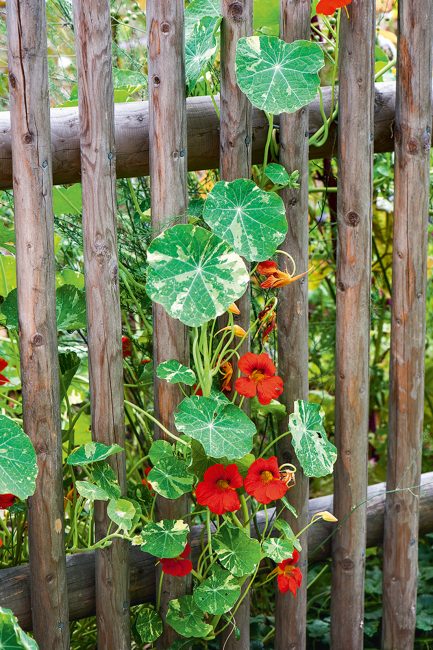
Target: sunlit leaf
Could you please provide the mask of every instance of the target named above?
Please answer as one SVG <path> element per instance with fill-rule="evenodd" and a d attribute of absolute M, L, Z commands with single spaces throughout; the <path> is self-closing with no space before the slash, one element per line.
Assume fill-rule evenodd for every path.
<path fill-rule="evenodd" d="M 256 540 L 251 538 L 245 533 L 240 528 L 226 524 L 219 531 L 213 538 L 213 549 L 217 556 L 220 563 L 232 574 L 239 577 L 253 573 L 261 559 L 261 552 L 260 543 Z"/>
<path fill-rule="evenodd" d="M 289 428 L 292 435 L 292 442 L 294 450 L 299 461 L 306 476 L 315 477 L 321 477 L 333 472 L 333 466 L 337 457 L 337 449 L 327 438 L 323 425 L 323 419 L 324 415 L 320 408 L 320 405 L 301 400 L 297 400 L 294 405 L 294 411 L 289 418 Z"/>
<path fill-rule="evenodd" d="M 174 384 L 183 383 L 191 387 L 196 381 L 196 377 L 194 371 L 176 360 L 169 360 L 159 364 L 156 373 L 160 379 L 164 379 L 169 383 Z"/>
<path fill-rule="evenodd" d="M 29 438 L 18 424 L 7 416 L 0 415 L 0 494 L 5 494 L 12 493 L 22 500 L 34 494 L 36 483 L 36 478 L 38 471 L 35 451 Z"/>
<path fill-rule="evenodd" d="M 106 459 L 107 458 L 112 455 L 124 451 L 118 444 L 107 445 L 97 442 L 90 442 L 79 447 L 70 454 L 67 459 L 67 464 L 72 465 L 85 465 Z"/>
<path fill-rule="evenodd" d="M 185 494 L 191 491 L 194 481 L 193 477 L 188 471 L 187 464 L 183 461 L 174 457 L 166 455 L 159 459 L 157 463 L 148 474 L 147 478 L 155 492 L 168 499 L 176 499 Z"/>
<path fill-rule="evenodd" d="M 160 520 L 162 521 L 146 523 L 141 533 L 142 541 L 141 550 L 149 553 L 159 558 L 174 558 L 181 554 L 185 547 L 189 530 L 189 526 L 182 520 Z"/>
<path fill-rule="evenodd" d="M 107 501 L 111 498 L 104 489 L 98 485 L 94 484 L 89 481 L 76 481 L 75 485 L 78 492 L 81 496 L 92 501 L 100 500 L 101 501 Z"/>
<path fill-rule="evenodd" d="M 195 604 L 204 612 L 215 615 L 222 614 L 229 611 L 233 607 L 240 595 L 241 591 L 240 585 L 236 579 L 232 574 L 218 566 L 214 566 L 211 575 L 207 578 L 194 590 L 193 595 Z"/>
<path fill-rule="evenodd" d="M 75 286 L 71 285 L 63 285 L 56 291 L 56 304 L 57 326 L 58 330 L 71 330 L 86 328 L 86 305 L 84 292 L 80 290 Z"/>
<path fill-rule="evenodd" d="M 132 528 L 133 522 L 136 516 L 136 511 L 134 505 L 127 499 L 119 498 L 121 499 L 113 499 L 108 503 L 107 512 L 110 519 L 126 533 Z"/>

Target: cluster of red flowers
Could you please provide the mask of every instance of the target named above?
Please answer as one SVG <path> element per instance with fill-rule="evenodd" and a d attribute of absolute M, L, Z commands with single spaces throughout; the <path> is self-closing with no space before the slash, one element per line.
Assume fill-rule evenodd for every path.
<path fill-rule="evenodd" d="M 319 1 L 316 7 L 316 13 L 324 15 L 333 15 L 337 9 L 343 8 L 350 4 L 351 4 L 352 0 L 319 0 Z"/>
<path fill-rule="evenodd" d="M 283 391 L 283 381 L 280 377 L 275 375 L 276 368 L 268 354 L 264 353 L 259 354 L 247 353 L 240 358 L 238 368 L 245 377 L 238 378 L 235 383 L 235 389 L 241 395 L 251 398 L 257 395 L 259 402 L 264 405 L 268 404 L 274 399 L 278 398 Z"/>
<path fill-rule="evenodd" d="M 215 514 L 221 515 L 227 512 L 234 512 L 240 509 L 240 502 L 237 490 L 243 486 L 248 494 L 252 496 L 260 503 L 267 504 L 284 496 L 288 488 L 287 484 L 280 477 L 277 458 L 274 456 L 268 459 L 259 458 L 251 464 L 244 481 L 235 463 L 225 466 L 221 464 L 215 464 L 208 468 L 204 474 L 203 481 L 199 482 L 196 489 L 196 497 L 199 504 L 207 507 Z"/>

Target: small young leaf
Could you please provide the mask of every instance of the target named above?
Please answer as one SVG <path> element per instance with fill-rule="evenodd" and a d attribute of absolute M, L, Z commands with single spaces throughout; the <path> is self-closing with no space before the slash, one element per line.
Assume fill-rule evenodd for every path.
<path fill-rule="evenodd" d="M 149 457 L 152 465 L 156 465 L 163 457 L 173 457 L 173 451 L 174 453 L 173 445 L 168 442 L 164 440 L 157 440 L 152 443 L 149 452 Z"/>
<path fill-rule="evenodd" d="M 149 553 L 159 558 L 174 558 L 181 554 L 185 547 L 189 530 L 189 526 L 182 520 L 162 520 L 158 522 L 151 522 L 145 525 L 141 533 L 142 541 L 141 550 Z"/>
<path fill-rule="evenodd" d="M 101 501 L 109 501 L 110 497 L 105 490 L 101 487 L 88 481 L 76 481 L 75 485 L 79 494 L 83 497 L 92 501 L 98 500 Z"/>
<path fill-rule="evenodd" d="M 292 443 L 297 457 L 306 476 L 313 477 L 321 477 L 333 472 L 333 466 L 337 457 L 337 449 L 327 438 L 323 425 L 323 413 L 318 404 L 308 402 L 301 400 L 296 400 L 294 407 L 294 411 L 289 418 L 289 428 L 292 435 Z"/>
<path fill-rule="evenodd" d="M 136 511 L 134 505 L 127 499 L 120 498 L 116 500 L 114 499 L 109 502 L 107 509 L 107 513 L 110 519 L 126 533 L 132 528 L 133 522 L 136 516 Z"/>
<path fill-rule="evenodd" d="M 194 371 L 176 360 L 170 360 L 161 363 L 158 365 L 156 373 L 160 379 L 164 379 L 171 384 L 183 383 L 191 387 L 196 381 L 196 377 Z"/>
<path fill-rule="evenodd" d="M 97 442 L 90 442 L 77 448 L 71 453 L 67 459 L 67 464 L 75 466 L 78 465 L 86 465 L 103 460 L 112 455 L 123 451 L 122 447 L 116 444 L 108 445 L 110 446 Z"/>
<path fill-rule="evenodd" d="M 224 569 L 218 566 L 215 566 L 209 578 L 207 578 L 194 590 L 193 597 L 195 603 L 199 609 L 203 612 L 216 615 L 226 613 L 233 607 L 240 595 L 241 589 L 234 576 Z"/>
<path fill-rule="evenodd" d="M 21 499 L 25 499 L 34 494 L 36 483 L 36 478 L 38 471 L 35 451 L 29 438 L 18 424 L 7 416 L 0 415 L 0 494 L 4 494 L 11 493 Z"/>
<path fill-rule="evenodd" d="M 166 619 L 169 625 L 179 634 L 186 637 L 200 638 L 204 638 L 210 634 L 213 630 L 212 626 L 204 621 L 204 614 L 195 604 L 191 595 L 187 595 L 174 600 L 170 600 Z"/>

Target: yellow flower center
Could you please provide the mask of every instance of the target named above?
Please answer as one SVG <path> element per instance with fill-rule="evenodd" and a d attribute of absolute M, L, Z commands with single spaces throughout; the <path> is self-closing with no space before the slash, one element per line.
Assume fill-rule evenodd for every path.
<path fill-rule="evenodd" d="M 225 480 L 221 479 L 217 481 L 217 486 L 222 489 L 228 489 L 230 486 L 228 482 Z"/>
<path fill-rule="evenodd" d="M 272 481 L 274 478 L 273 473 L 267 470 L 261 473 L 261 478 L 262 482 L 266 483 L 266 484 Z"/>
<path fill-rule="evenodd" d="M 259 370 L 255 370 L 251 373 L 250 378 L 251 379 L 256 382 L 263 381 L 261 380 L 265 379 L 265 374 Z"/>
<path fill-rule="evenodd" d="M 280 575 L 284 575 L 289 576 L 293 571 L 295 567 L 292 565 L 287 564 L 284 568 L 277 567 L 278 573 Z"/>

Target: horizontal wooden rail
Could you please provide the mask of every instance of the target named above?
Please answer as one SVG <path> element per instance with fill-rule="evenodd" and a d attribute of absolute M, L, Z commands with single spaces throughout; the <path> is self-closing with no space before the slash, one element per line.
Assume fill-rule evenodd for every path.
<path fill-rule="evenodd" d="M 95 553 L 84 553 L 67 557 L 67 577 L 70 615 L 71 621 L 95 615 Z M 31 628 L 29 565 L 0 570 L 0 607 L 9 607 L 18 618 L 21 625 L 26 630 Z M 130 551 L 131 574 L 130 579 L 130 603 L 134 605 L 154 600 L 155 596 L 155 581 L 151 579 L 155 566 L 155 558 L 134 547 Z M 382 544 L 386 488 L 384 483 L 369 486 L 367 508 L 367 548 Z M 308 548 L 309 562 L 323 560 L 330 556 L 332 534 L 335 530 L 335 524 L 319 522 L 308 531 Z M 433 531 L 433 472 L 422 474 L 419 505 L 420 515 L 419 535 Z M 309 517 L 326 510 L 333 512 L 333 496 L 329 495 L 310 500 Z M 198 527 L 193 530 L 192 538 L 193 556 L 197 557 L 200 532 Z M 259 519 L 259 528 L 264 525 L 264 519 Z M 268 513 L 271 519 L 274 513 L 272 508 Z M 344 521 L 339 524 L 344 527 Z"/>
<path fill-rule="evenodd" d="M 149 174 L 149 114 L 147 102 L 132 102 L 115 105 L 116 172 L 118 178 L 135 177 Z M 219 120 L 209 97 L 196 97 L 187 99 L 188 145 L 188 168 L 192 170 L 217 168 L 219 164 Z M 66 108 L 51 109 L 51 130 L 53 157 L 53 176 L 55 184 L 66 184 L 80 181 L 80 160 L 78 107 Z M 375 101 L 375 152 L 391 151 L 394 147 L 395 84 L 390 82 L 376 84 Z M 12 161 L 9 112 L 0 112 L 0 189 L 12 188 Z M 261 162 L 268 126 L 267 121 L 262 112 L 253 109 L 253 163 Z M 335 124 L 324 147 L 310 149 L 310 159 L 331 157 L 337 153 Z M 309 131 L 313 134 L 322 124 L 317 98 L 309 107 Z M 329 114 L 330 98 L 330 88 L 324 88 L 324 108 Z"/>

